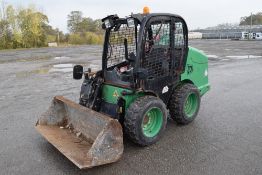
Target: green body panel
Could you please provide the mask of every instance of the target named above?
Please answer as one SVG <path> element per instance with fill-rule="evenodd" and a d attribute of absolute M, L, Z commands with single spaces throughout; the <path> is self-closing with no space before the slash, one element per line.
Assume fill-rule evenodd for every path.
<path fill-rule="evenodd" d="M 181 81 L 183 81 L 187 82 L 187 81 L 191 82 L 199 89 L 201 96 L 205 94 L 210 88 L 210 86 L 208 80 L 208 57 L 201 51 L 192 47 L 189 47 L 189 51 L 188 53 L 187 60 L 185 68 L 185 72 L 182 74 L 181 75 Z"/>
<path fill-rule="evenodd" d="M 122 97 L 125 101 L 126 103 L 125 108 L 127 109 L 133 101 L 139 97 L 144 96 L 144 93 L 142 92 L 137 92 L 131 95 L 127 95 L 123 96 L 121 93 L 123 92 L 121 91 L 127 91 L 125 92 L 131 93 L 132 91 L 128 89 L 123 88 L 110 85 L 104 84 L 102 88 L 102 99 L 107 102 L 113 104 L 117 104 L 117 101 L 119 97 Z"/>
<path fill-rule="evenodd" d="M 189 47 L 189 50 L 186 64 L 185 71 L 181 76 L 181 81 L 187 81 L 191 82 L 199 89 L 201 96 L 205 94 L 210 88 L 210 86 L 208 80 L 208 59 L 206 55 L 202 52 L 201 51 L 191 47 Z M 118 87 L 111 85 L 104 84 L 102 88 L 102 99 L 107 102 L 113 104 L 117 104 L 118 97 L 122 97 L 125 101 L 126 103 L 125 108 L 127 109 L 133 101 L 137 99 L 137 98 L 146 95 L 142 92 L 135 92 L 135 93 L 131 95 L 127 95 L 123 96 L 121 91 L 126 91 L 127 93 L 131 93 L 132 91 L 128 89 L 124 88 Z"/>

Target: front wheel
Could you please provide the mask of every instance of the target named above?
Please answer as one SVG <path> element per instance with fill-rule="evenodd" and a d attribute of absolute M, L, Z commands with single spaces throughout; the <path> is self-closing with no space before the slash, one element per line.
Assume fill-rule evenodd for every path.
<path fill-rule="evenodd" d="M 125 132 L 130 139 L 135 143 L 141 146 L 147 146 L 157 142 L 164 130 L 165 130 L 167 121 L 167 111 L 165 105 L 159 98 L 152 96 L 145 96 L 137 99 L 136 101 L 131 104 L 126 113 L 125 119 L 124 122 L 124 126 Z"/>
<path fill-rule="evenodd" d="M 198 113 L 200 105 L 201 100 L 199 91 L 194 85 L 190 84 L 182 84 L 177 87 L 174 91 L 171 97 L 169 104 L 169 109 L 171 118 L 178 123 L 183 125 L 188 124 L 193 121 L 196 117 Z"/>

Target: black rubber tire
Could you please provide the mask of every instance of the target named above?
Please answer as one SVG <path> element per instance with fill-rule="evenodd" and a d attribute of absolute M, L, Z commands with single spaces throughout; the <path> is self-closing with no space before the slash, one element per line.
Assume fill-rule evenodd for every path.
<path fill-rule="evenodd" d="M 145 96 L 137 99 L 131 104 L 127 110 L 124 121 L 124 129 L 125 133 L 131 141 L 140 146 L 146 146 L 151 145 L 157 142 L 161 136 L 166 127 L 167 121 L 167 112 L 166 105 L 159 98 L 152 96 Z M 158 134 L 153 137 L 148 137 L 143 134 L 143 130 L 141 126 L 142 126 L 143 118 L 147 111 L 152 107 L 156 107 L 160 109 L 163 115 L 163 120 L 161 128 L 158 133 Z"/>
<path fill-rule="evenodd" d="M 177 86 L 171 96 L 168 107 L 170 114 L 171 118 L 176 122 L 179 124 L 185 125 L 191 123 L 196 117 L 199 111 L 201 100 L 200 94 L 198 89 L 194 85 L 187 83 L 185 83 Z M 186 113 L 184 112 L 184 108 L 186 100 L 189 94 L 190 94 L 192 93 L 196 94 L 197 98 L 198 104 L 197 110 L 195 112 L 192 117 L 188 117 Z"/>

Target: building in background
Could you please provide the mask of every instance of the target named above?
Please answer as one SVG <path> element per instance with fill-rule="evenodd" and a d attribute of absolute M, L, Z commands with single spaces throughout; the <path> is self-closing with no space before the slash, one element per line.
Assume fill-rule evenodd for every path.
<path fill-rule="evenodd" d="M 234 39 L 251 40 L 262 40 L 262 25 L 253 25 L 252 27 L 249 25 L 242 26 L 238 26 L 232 25 L 234 26 L 218 27 L 212 27 L 205 29 L 199 29 L 191 31 L 191 32 L 196 33 L 194 32 L 201 33 L 202 33 L 202 39 Z"/>
<path fill-rule="evenodd" d="M 191 39 L 202 39 L 202 33 L 200 32 L 189 32 L 188 34 L 188 38 Z"/>

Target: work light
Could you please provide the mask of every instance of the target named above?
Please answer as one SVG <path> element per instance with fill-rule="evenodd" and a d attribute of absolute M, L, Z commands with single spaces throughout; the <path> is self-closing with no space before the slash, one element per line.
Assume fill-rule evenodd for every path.
<path fill-rule="evenodd" d="M 127 18 L 127 24 L 129 28 L 131 28 L 135 26 L 135 22 L 133 18 Z"/>
<path fill-rule="evenodd" d="M 105 26 L 107 29 L 112 27 L 112 24 L 110 23 L 110 19 L 106 19 L 104 22 Z"/>

